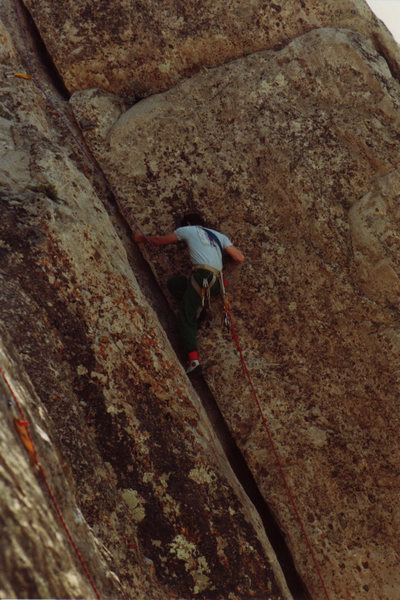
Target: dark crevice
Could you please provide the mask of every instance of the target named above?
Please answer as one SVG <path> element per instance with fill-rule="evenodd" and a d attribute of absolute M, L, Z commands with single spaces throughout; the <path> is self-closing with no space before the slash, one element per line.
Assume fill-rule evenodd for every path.
<path fill-rule="evenodd" d="M 292 556 L 284 538 L 283 534 L 270 509 L 263 497 L 251 472 L 228 427 L 212 393 L 204 379 L 196 376 L 192 381 L 193 385 L 201 399 L 210 421 L 224 450 L 229 463 L 238 480 L 257 511 L 263 523 L 266 535 L 274 550 L 290 591 L 294 600 L 310 600 L 310 596 L 295 567 Z"/>
<path fill-rule="evenodd" d="M 297 571 L 290 551 L 285 540 L 284 535 L 260 491 L 252 473 L 235 441 L 212 393 L 207 383 L 201 375 L 191 376 L 191 382 L 200 399 L 232 470 L 237 478 L 243 489 L 257 511 L 263 524 L 266 535 L 276 555 L 289 589 L 294 600 L 311 600 L 311 597 Z M 139 251 L 136 247 L 128 250 L 128 256 L 138 282 L 148 301 L 157 314 L 161 324 L 166 332 L 170 342 L 180 361 L 182 361 L 184 356 L 177 332 L 177 320 L 170 307 L 149 266 Z M 119 229 L 124 228 L 129 236 L 130 230 L 129 225 L 120 225 Z"/>
<path fill-rule="evenodd" d="M 212 392 L 201 374 L 191 377 L 191 383 L 199 396 L 212 426 L 216 434 L 227 459 L 240 484 L 257 511 L 263 523 L 266 535 L 274 551 L 294 600 L 310 600 L 311 597 L 296 569 L 293 559 L 282 532 L 267 503 L 263 497 L 249 468 L 231 433 Z M 157 314 L 161 324 L 164 328 L 171 344 L 180 360 L 184 357 L 177 332 L 177 321 L 166 300 L 148 265 L 141 255 L 137 252 L 141 256 L 131 257 L 131 266 L 134 262 L 134 272 L 148 300 Z"/>
<path fill-rule="evenodd" d="M 25 30 L 29 35 L 29 39 L 33 47 L 32 52 L 35 57 L 40 63 L 42 68 L 46 73 L 49 79 L 52 83 L 55 89 L 63 100 L 69 100 L 71 95 L 66 87 L 62 78 L 54 63 L 52 58 L 29 11 L 25 6 L 22 1 L 18 0 L 18 9 L 25 23 L 26 28 Z"/>

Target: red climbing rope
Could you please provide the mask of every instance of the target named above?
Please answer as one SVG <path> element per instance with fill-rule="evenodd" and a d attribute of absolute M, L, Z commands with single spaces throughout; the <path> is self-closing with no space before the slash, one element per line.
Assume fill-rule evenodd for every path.
<path fill-rule="evenodd" d="M 74 540 L 62 513 L 48 480 L 44 467 L 40 464 L 34 442 L 29 431 L 29 425 L 17 396 L 11 386 L 5 373 L 0 366 L 0 373 L 6 385 L 10 392 L 21 419 L 15 418 L 14 421 L 21 440 L 29 455 L 33 466 L 37 466 L 51 500 L 68 538 L 72 546 L 84 572 L 91 586 L 95 593 L 97 600 L 101 600 L 100 595 L 77 545 Z"/>
<path fill-rule="evenodd" d="M 95 593 L 98 600 L 100 600 L 100 595 L 97 589 L 93 579 L 79 550 L 73 538 L 65 521 L 56 499 L 48 481 L 45 471 L 42 465 L 39 464 L 39 470 L 41 474 L 49 495 L 52 501 L 54 507 L 59 517 L 64 529 L 75 552 L 75 553 L 79 560 L 83 570 L 91 586 Z"/>
<path fill-rule="evenodd" d="M 247 377 L 251 390 L 261 416 L 262 422 L 267 434 L 270 444 L 273 453 L 284 484 L 291 504 L 305 540 L 317 573 L 326 597 L 329 600 L 329 596 L 328 591 L 322 576 L 321 570 L 315 555 L 314 551 L 307 533 L 301 516 L 296 504 L 291 488 L 289 484 L 275 445 L 271 432 L 265 417 L 254 385 L 244 357 L 237 333 L 235 329 L 231 313 L 229 309 L 229 302 L 227 305 L 227 298 L 225 298 L 225 315 L 228 321 L 232 336 L 239 354 L 244 375 Z"/>

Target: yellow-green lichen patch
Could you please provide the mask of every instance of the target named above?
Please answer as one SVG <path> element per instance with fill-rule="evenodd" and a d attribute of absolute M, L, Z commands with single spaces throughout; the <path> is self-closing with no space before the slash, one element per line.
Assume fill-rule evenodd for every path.
<path fill-rule="evenodd" d="M 149 472 L 143 473 L 143 483 L 150 483 L 157 498 L 162 499 L 162 507 L 165 517 L 173 520 L 180 515 L 181 509 L 181 503 L 177 501 L 167 492 L 168 486 L 168 480 L 170 476 L 170 473 L 163 473 L 157 478 L 155 478 L 153 473 Z"/>
<path fill-rule="evenodd" d="M 189 473 L 189 478 L 199 484 L 210 484 L 216 481 L 217 478 L 215 473 L 211 469 L 207 469 L 202 466 L 191 469 Z"/>
<path fill-rule="evenodd" d="M 197 569 L 191 572 L 192 577 L 193 576 L 195 583 L 193 590 L 195 594 L 197 594 L 203 591 L 208 588 L 210 584 L 210 580 L 207 573 L 211 573 L 206 560 L 202 555 L 198 560 L 198 564 Z"/>
<path fill-rule="evenodd" d="M 171 495 L 167 493 L 163 495 L 163 514 L 168 518 L 177 518 L 180 514 L 180 503 L 175 500 Z"/>
<path fill-rule="evenodd" d="M 193 590 L 196 595 L 209 587 L 211 582 L 208 575 L 210 571 L 208 564 L 204 556 L 199 555 L 198 549 L 195 544 L 184 537 L 184 536 L 179 533 L 170 544 L 170 553 L 175 554 L 177 558 L 184 562 L 186 571 L 190 573 L 194 581 L 194 586 Z"/>
<path fill-rule="evenodd" d="M 136 490 L 125 489 L 122 494 L 123 499 L 129 508 L 132 514 L 133 518 L 136 522 L 140 522 L 144 519 L 146 515 L 144 505 L 144 500 L 141 498 Z"/>

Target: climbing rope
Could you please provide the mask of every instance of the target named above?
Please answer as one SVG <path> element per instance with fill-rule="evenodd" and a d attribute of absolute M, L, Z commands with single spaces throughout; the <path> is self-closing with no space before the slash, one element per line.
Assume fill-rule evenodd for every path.
<path fill-rule="evenodd" d="M 18 23 L 25 49 L 27 61 L 29 66 L 30 74 L 24 74 L 23 79 L 32 79 L 34 83 L 51 107 L 56 115 L 67 128 L 78 147 L 87 160 L 99 175 L 104 184 L 127 219 L 144 237 L 149 244 L 155 245 L 152 241 L 143 231 L 139 224 L 109 182 L 94 157 L 87 149 L 83 140 L 78 137 L 69 122 L 59 110 L 43 86 L 34 68 L 31 58 L 27 39 L 23 25 L 18 0 L 14 0 Z M 225 324 L 230 330 L 241 360 L 243 372 L 248 381 L 265 429 L 280 473 L 283 481 L 291 504 L 300 527 L 327 600 L 330 600 L 327 588 L 324 582 L 320 568 L 296 503 L 274 443 L 270 429 L 263 413 L 259 399 L 248 368 L 246 364 L 237 334 L 234 325 L 227 296 L 223 289 L 224 301 L 224 318 Z M 15 73 L 14 77 L 23 75 Z M 52 495 L 49 489 L 50 497 Z M 73 543 L 72 538 L 68 535 Z"/>
<path fill-rule="evenodd" d="M 293 493 L 289 484 L 278 453 L 272 436 L 271 431 L 264 414 L 250 373 L 243 354 L 243 350 L 240 344 L 238 335 L 234 326 L 228 298 L 225 294 L 224 303 L 224 322 L 230 331 L 240 357 L 243 373 L 248 381 L 260 415 L 262 420 L 263 425 L 268 437 L 271 448 L 289 498 L 291 504 L 300 527 L 307 546 L 327 600 L 329 600 L 329 594 L 323 578 L 319 564 L 317 560 L 311 543 L 306 531 L 303 520 L 298 509 Z"/>
<path fill-rule="evenodd" d="M 36 467 L 42 478 L 55 510 L 62 524 L 64 530 L 71 544 L 85 574 L 96 596 L 96 600 L 102 600 L 93 579 L 75 541 L 74 540 L 63 515 L 50 484 L 43 466 L 39 461 L 38 454 L 33 440 L 29 430 L 29 423 L 26 418 L 23 410 L 17 396 L 14 391 L 3 369 L 0 366 L 0 373 L 11 395 L 13 402 L 19 413 L 19 418 L 15 417 L 14 421 L 17 431 L 22 442 L 29 455 L 33 467 Z"/>

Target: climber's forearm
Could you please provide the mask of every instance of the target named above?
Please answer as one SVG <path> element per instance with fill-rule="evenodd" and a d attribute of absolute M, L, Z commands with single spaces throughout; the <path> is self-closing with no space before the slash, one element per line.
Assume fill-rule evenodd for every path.
<path fill-rule="evenodd" d="M 166 245 L 172 243 L 179 241 L 176 235 L 172 233 L 173 234 L 169 234 L 162 236 L 147 236 L 143 234 L 134 234 L 133 238 L 136 243 L 140 243 L 146 241 L 158 246 Z"/>

